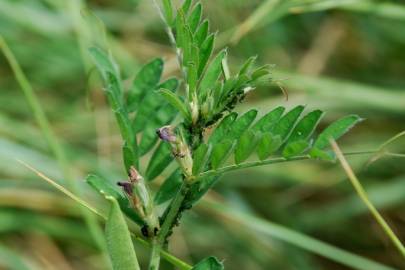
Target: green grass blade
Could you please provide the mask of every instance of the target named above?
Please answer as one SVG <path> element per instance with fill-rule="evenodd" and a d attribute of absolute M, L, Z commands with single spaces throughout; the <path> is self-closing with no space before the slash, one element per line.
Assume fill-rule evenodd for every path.
<path fill-rule="evenodd" d="M 13 270 L 31 270 L 34 268 L 32 268 L 27 264 L 25 262 L 21 256 L 21 255 L 4 246 L 0 244 L 0 266 L 4 266 L 8 268 L 6 269 Z"/>
<path fill-rule="evenodd" d="M 55 135 L 43 110 L 38 98 L 14 55 L 1 35 L 0 36 L 0 47 L 11 67 L 13 71 L 17 81 L 21 88 L 30 107 L 36 121 L 39 125 L 47 143 L 56 159 L 67 184 L 76 194 L 80 194 L 71 171 L 68 165 L 68 160 L 63 149 L 63 148 Z M 82 210 L 82 215 L 88 226 L 89 230 L 101 249 L 104 249 L 104 239 L 96 221 L 95 217 L 84 210 Z"/>
<path fill-rule="evenodd" d="M 131 238 L 129 230 L 124 217 L 122 213 L 118 203 L 115 198 L 110 196 L 105 197 L 111 202 L 111 206 L 109 214 L 107 218 L 105 232 L 106 233 L 107 247 L 110 257 L 112 264 L 114 270 L 140 270 L 140 268 L 135 251 Z"/>

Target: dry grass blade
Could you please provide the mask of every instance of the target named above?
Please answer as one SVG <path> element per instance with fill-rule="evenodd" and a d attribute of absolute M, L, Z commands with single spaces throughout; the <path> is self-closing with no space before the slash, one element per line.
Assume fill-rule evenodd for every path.
<path fill-rule="evenodd" d="M 405 248 L 388 224 L 377 210 L 369 199 L 367 194 L 363 187 L 348 163 L 336 142 L 331 140 L 330 142 L 336 155 L 340 162 L 342 167 L 346 173 L 354 188 L 358 194 L 360 198 L 366 205 L 373 216 L 396 247 L 404 258 L 405 256 Z"/>
<path fill-rule="evenodd" d="M 69 197 L 95 214 L 105 219 L 106 217 L 93 207 L 83 200 L 61 185 L 56 182 L 43 174 L 34 168 L 23 161 L 19 160 L 16 160 L 25 167 L 32 171 L 36 174 L 42 179 Z"/>

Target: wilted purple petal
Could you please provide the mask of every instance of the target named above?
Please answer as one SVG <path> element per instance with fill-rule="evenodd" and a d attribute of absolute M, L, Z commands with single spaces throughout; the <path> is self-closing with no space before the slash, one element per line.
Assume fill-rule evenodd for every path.
<path fill-rule="evenodd" d="M 132 196 L 133 190 L 132 184 L 128 182 L 118 182 L 117 185 L 121 187 L 124 191 L 124 192 L 130 196 Z"/>
<path fill-rule="evenodd" d="M 164 126 L 164 127 L 157 129 L 156 132 L 160 139 L 164 141 L 171 142 L 173 143 L 176 142 L 176 136 L 173 131 L 173 128 L 170 126 Z"/>

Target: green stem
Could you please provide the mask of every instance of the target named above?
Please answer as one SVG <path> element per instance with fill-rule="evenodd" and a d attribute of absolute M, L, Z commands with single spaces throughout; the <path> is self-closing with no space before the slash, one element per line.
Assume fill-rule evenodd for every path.
<path fill-rule="evenodd" d="M 209 170 L 200 174 L 196 176 L 196 180 L 211 176 L 219 175 L 225 173 L 237 170 L 244 169 L 261 166 L 279 163 L 290 162 L 302 160 L 308 160 L 312 158 L 308 155 L 303 155 L 290 158 L 286 158 L 282 157 L 269 159 L 261 161 L 256 161 L 237 164 L 227 166 L 217 169 L 213 170 Z M 368 151 L 350 152 L 343 154 L 347 156 L 358 155 L 362 155 L 373 154 L 378 152 L 378 150 L 372 150 Z"/>
<path fill-rule="evenodd" d="M 163 247 L 169 234 L 175 223 L 178 216 L 181 211 L 181 207 L 188 191 L 189 187 L 188 183 L 183 183 L 183 184 L 173 200 L 169 206 L 167 214 L 160 229 L 157 237 L 152 243 L 152 251 L 149 266 L 149 270 L 159 270 L 160 254 L 163 249 Z"/>
<path fill-rule="evenodd" d="M 159 232 L 158 239 L 161 244 L 165 244 L 164 243 L 167 238 L 169 233 L 172 228 L 175 221 L 178 216 L 181 207 L 189 188 L 189 186 L 187 183 L 183 183 L 183 184 L 180 189 L 171 203 L 169 207 L 170 207 L 168 212 L 163 223 Z"/>
<path fill-rule="evenodd" d="M 154 239 L 152 243 L 152 247 L 151 256 L 149 264 L 149 270 L 157 270 L 159 269 L 160 261 L 160 253 L 162 249 L 162 246 L 159 244 L 158 239 Z"/>

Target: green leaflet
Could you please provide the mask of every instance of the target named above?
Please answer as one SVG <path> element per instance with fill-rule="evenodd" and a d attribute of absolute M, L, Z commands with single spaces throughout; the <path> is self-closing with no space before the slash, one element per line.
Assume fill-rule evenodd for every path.
<path fill-rule="evenodd" d="M 127 172 L 129 172 L 130 167 L 133 166 L 137 167 L 137 157 L 135 153 L 134 152 L 132 147 L 128 146 L 128 143 L 125 141 L 124 143 L 122 153 L 123 151 L 123 158 L 126 171 Z"/>
<path fill-rule="evenodd" d="M 318 148 L 312 148 L 309 153 L 309 154 L 311 157 L 312 158 L 321 160 L 334 162 L 336 159 L 336 157 L 333 151 L 328 151 L 322 150 Z"/>
<path fill-rule="evenodd" d="M 14 270 L 33 270 L 34 268 L 25 262 L 25 259 L 22 254 L 18 254 L 20 253 L 14 251 L 8 247 L 1 244 L 0 247 L 0 265 L 5 268 L 3 269 Z"/>
<path fill-rule="evenodd" d="M 240 75 L 238 76 L 242 75 L 245 75 L 249 73 L 253 66 L 257 58 L 256 56 L 252 56 L 254 57 L 250 57 L 242 66 L 238 74 Z"/>
<path fill-rule="evenodd" d="M 109 102 L 113 110 L 117 110 L 122 108 L 123 92 L 122 86 L 121 84 L 118 66 L 117 66 L 112 57 L 99 48 L 93 47 L 89 49 L 90 54 L 104 81 L 105 86 L 105 92 L 107 96 Z"/>
<path fill-rule="evenodd" d="M 308 141 L 306 140 L 298 140 L 290 143 L 284 148 L 282 153 L 283 157 L 288 158 L 290 158 L 303 153 L 304 151 L 308 149 L 310 145 Z"/>
<path fill-rule="evenodd" d="M 252 81 L 256 81 L 264 77 L 269 75 L 270 73 L 270 65 L 266 65 L 262 66 L 253 71 L 253 73 L 251 75 L 251 79 Z"/>
<path fill-rule="evenodd" d="M 183 182 L 182 173 L 180 169 L 177 169 L 168 177 L 160 187 L 156 194 L 154 198 L 154 202 L 158 205 L 162 204 L 171 199 L 175 196 L 177 192 L 180 188 Z"/>
<path fill-rule="evenodd" d="M 254 151 L 257 145 L 257 143 L 259 139 L 260 134 L 257 134 L 252 131 L 248 130 L 241 136 L 237 144 L 235 152 L 235 164 L 239 164 L 247 159 Z"/>
<path fill-rule="evenodd" d="M 294 129 L 293 131 L 288 139 L 287 144 L 300 140 L 308 140 L 316 128 L 320 120 L 324 114 L 321 110 L 316 110 L 311 112 L 301 119 L 300 121 Z"/>
<path fill-rule="evenodd" d="M 209 143 L 211 144 L 215 144 L 221 141 L 227 135 L 238 115 L 237 113 L 233 112 L 226 116 L 225 116 L 215 129 L 209 139 Z"/>
<path fill-rule="evenodd" d="M 275 136 L 270 133 L 264 133 L 261 138 L 258 144 L 257 151 L 258 156 L 260 160 L 264 160 L 274 153 L 279 149 L 282 144 L 282 140 L 280 136 Z"/>
<path fill-rule="evenodd" d="M 194 205 L 200 199 L 208 192 L 210 188 L 211 188 L 217 183 L 220 178 L 220 176 L 209 176 L 211 177 L 206 177 L 201 179 L 193 184 L 192 184 L 191 188 L 190 195 L 187 201 L 187 205 L 190 206 Z"/>
<path fill-rule="evenodd" d="M 168 25 L 171 26 L 173 25 L 173 10 L 172 1 L 170 0 L 163 0 L 163 8 L 165 19 Z"/>
<path fill-rule="evenodd" d="M 124 150 L 123 156 L 126 167 L 132 165 L 138 167 L 139 163 L 139 158 L 138 147 L 135 135 L 133 132 L 127 113 L 122 109 L 119 109 L 115 111 L 116 120 L 120 129 L 121 135 L 125 143 L 123 150 Z"/>
<path fill-rule="evenodd" d="M 173 93 L 169 90 L 165 89 L 160 89 L 159 92 L 166 100 L 168 102 L 180 112 L 187 121 L 191 122 L 191 116 L 189 112 L 189 111 L 184 103 L 177 95 Z"/>
<path fill-rule="evenodd" d="M 225 141 L 217 144 L 213 146 L 213 148 L 211 156 L 211 168 L 216 169 L 226 161 L 229 156 L 232 152 L 233 149 L 236 144 L 236 141 L 228 140 Z"/>
<path fill-rule="evenodd" d="M 114 197 L 110 196 L 105 197 L 110 201 L 111 205 L 110 211 L 106 222 L 105 231 L 106 236 L 107 248 L 112 264 L 113 270 L 140 270 L 140 269 L 135 251 L 131 238 L 130 233 L 123 215 L 122 214 L 120 207 L 117 201 Z"/>
<path fill-rule="evenodd" d="M 211 154 L 212 149 L 212 145 L 201 144 L 194 152 L 193 155 L 193 175 L 197 175 L 203 171 L 204 170 L 207 163 Z"/>
<path fill-rule="evenodd" d="M 208 257 L 200 262 L 191 269 L 194 270 L 223 270 L 224 268 L 223 264 L 220 262 L 214 257 Z"/>
<path fill-rule="evenodd" d="M 106 82 L 108 79 L 107 73 L 112 73 L 115 77 L 119 77 L 119 73 L 117 65 L 115 63 L 111 57 L 105 52 L 101 49 L 96 47 L 91 47 L 90 49 L 89 47 L 89 52 L 93 59 L 98 69 L 101 73 L 102 77 Z"/>
<path fill-rule="evenodd" d="M 163 70 L 164 63 L 161 58 L 157 58 L 146 64 L 141 69 L 137 74 L 133 82 L 132 88 L 128 91 L 127 103 L 128 111 L 131 112 L 137 110 L 137 107 L 150 90 L 151 91 L 155 90 L 160 80 Z"/>
<path fill-rule="evenodd" d="M 199 56 L 199 50 L 195 45 L 191 45 L 190 50 L 190 54 L 188 58 L 188 62 L 186 63 L 187 69 L 187 81 L 189 88 L 189 100 L 192 100 L 193 97 L 196 96 L 197 86 L 198 80 L 198 76 Z"/>
<path fill-rule="evenodd" d="M 194 33 L 197 29 L 201 20 L 202 12 L 202 7 L 201 3 L 198 3 L 193 10 L 190 16 L 189 17 L 187 22 L 189 26 L 192 33 Z"/>
<path fill-rule="evenodd" d="M 180 12 L 181 11 L 184 13 L 182 14 L 187 14 L 189 11 L 193 0 L 185 0 L 181 8 L 182 9 L 178 11 Z"/>
<path fill-rule="evenodd" d="M 266 132 L 270 130 L 276 124 L 277 124 L 285 110 L 285 108 L 283 107 L 278 107 L 268 113 L 255 123 L 252 128 L 255 131 L 259 131 Z"/>
<path fill-rule="evenodd" d="M 333 123 L 329 126 L 319 135 L 314 144 L 314 148 L 323 149 L 329 146 L 329 140 L 332 139 L 336 140 L 342 136 L 358 123 L 362 121 L 362 120 L 359 116 L 355 115 L 350 115 L 340 119 Z"/>
<path fill-rule="evenodd" d="M 113 111 L 118 110 L 123 108 L 123 94 L 122 96 L 123 91 L 122 86 L 120 82 L 120 78 L 113 74 L 109 72 L 106 73 L 107 79 L 104 83 L 106 86 L 104 90 L 111 107 Z"/>
<path fill-rule="evenodd" d="M 115 111 L 115 113 L 116 119 L 123 139 L 128 142 L 128 144 L 132 146 L 136 146 L 136 143 L 135 136 L 132 129 L 130 121 L 126 112 L 122 109 L 119 109 Z"/>
<path fill-rule="evenodd" d="M 270 131 L 275 135 L 279 135 L 283 140 L 286 140 L 288 136 L 294 127 L 299 117 L 303 111 L 305 107 L 300 105 L 296 107 L 290 111 L 285 115 L 284 115 L 274 128 Z"/>
<path fill-rule="evenodd" d="M 227 139 L 239 139 L 242 134 L 249 128 L 254 121 L 257 115 L 257 110 L 250 110 L 240 117 L 233 123 L 231 128 L 229 132 L 226 136 Z"/>
<path fill-rule="evenodd" d="M 171 152 L 171 148 L 170 145 L 164 142 L 161 142 L 160 144 L 153 154 L 147 168 L 146 173 L 146 178 L 149 182 L 150 181 L 154 180 L 174 159 Z"/>
<path fill-rule="evenodd" d="M 142 219 L 133 209 L 129 200 L 118 191 L 117 188 L 110 183 L 106 180 L 99 177 L 95 175 L 88 175 L 86 178 L 86 182 L 96 191 L 100 193 L 101 195 L 106 196 L 111 196 L 115 198 L 118 202 L 123 212 L 132 220 L 142 227 L 145 223 Z"/>
<path fill-rule="evenodd" d="M 222 50 L 212 61 L 206 71 L 200 83 L 199 92 L 199 97 L 201 98 L 205 97 L 208 92 L 216 82 L 220 76 L 222 72 L 222 62 L 224 58 L 225 58 L 227 54 L 227 50 Z"/>
<path fill-rule="evenodd" d="M 202 75 L 212 54 L 214 48 L 215 40 L 215 34 L 210 34 L 203 42 L 200 49 L 199 57 L 200 61 L 199 60 L 198 75 L 200 77 Z"/>
<path fill-rule="evenodd" d="M 177 111 L 169 104 L 164 107 L 160 109 L 151 117 L 150 122 L 145 128 L 142 134 L 141 140 L 139 144 L 139 152 L 140 156 L 147 154 L 151 150 L 158 140 L 158 136 L 156 136 L 156 130 L 161 127 L 169 124 L 173 121 L 177 114 Z"/>
<path fill-rule="evenodd" d="M 208 20 L 204 20 L 204 21 L 198 28 L 195 34 L 194 38 L 195 42 L 198 46 L 199 47 L 201 47 L 203 43 L 207 38 L 209 30 L 209 24 Z"/>
<path fill-rule="evenodd" d="M 152 90 L 147 93 L 142 101 L 142 103 L 138 105 L 137 113 L 132 123 L 133 129 L 135 133 L 137 133 L 145 129 L 145 128 L 151 121 L 154 117 L 156 115 L 156 111 L 160 109 L 166 102 L 164 98 L 156 91 L 162 88 L 167 89 L 175 93 L 179 84 L 177 78 L 170 78 Z"/>

